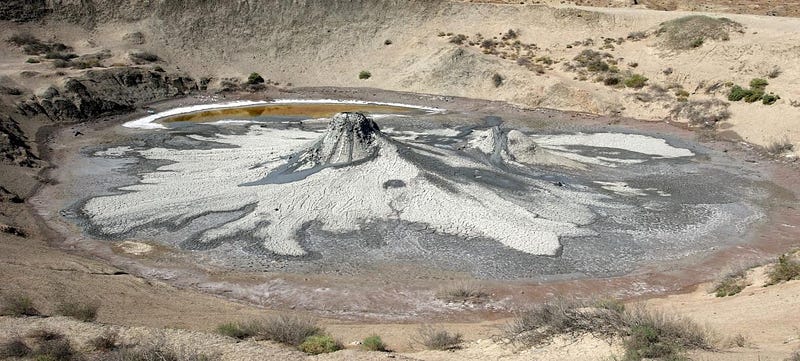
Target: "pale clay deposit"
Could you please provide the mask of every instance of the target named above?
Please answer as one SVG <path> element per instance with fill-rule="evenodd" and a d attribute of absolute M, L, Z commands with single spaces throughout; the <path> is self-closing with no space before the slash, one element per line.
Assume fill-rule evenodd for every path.
<path fill-rule="evenodd" d="M 224 243 L 257 242 L 265 249 L 278 255 L 299 256 L 307 254 L 300 242 L 300 232 L 308 222 L 319 222 L 323 231 L 341 233 L 358 230 L 365 224 L 378 220 L 393 220 L 415 224 L 424 224 L 432 231 L 460 237 L 466 242 L 475 237 L 489 238 L 515 250 L 534 255 L 556 255 L 561 246 L 560 238 L 596 235 L 596 231 L 586 226 L 596 220 L 598 209 L 624 209 L 630 207 L 614 200 L 611 195 L 631 196 L 668 195 L 665 191 L 654 188 L 642 190 L 627 186 L 625 182 L 594 181 L 610 192 L 604 194 L 585 186 L 566 186 L 536 178 L 506 175 L 533 192 L 524 197 L 504 195 L 481 181 L 484 173 L 490 176 L 500 164 L 526 169 L 539 165 L 583 169 L 590 166 L 621 167 L 645 162 L 692 157 L 692 150 L 671 146 L 663 139 L 637 134 L 614 133 L 527 135 L 517 130 L 504 131 L 497 127 L 469 131 L 462 147 L 444 146 L 421 140 L 431 136 L 455 140 L 460 131 L 442 128 L 421 132 L 387 129 L 387 133 L 381 132 L 373 121 L 355 113 L 344 113 L 333 118 L 325 130 L 280 129 L 253 125 L 243 135 L 190 136 L 197 140 L 226 144 L 231 147 L 208 149 L 183 149 L 114 147 L 94 154 L 101 157 L 129 157 L 134 154 L 148 160 L 169 161 L 154 171 L 141 174 L 141 182 L 119 188 L 120 194 L 91 198 L 82 209 L 94 228 L 104 235 L 124 235 L 138 228 L 156 225 L 180 228 L 207 214 L 232 212 L 240 215 L 212 227 L 194 230 L 197 243 L 211 245 Z M 412 157 L 405 155 L 409 152 L 425 156 L 454 168 L 474 169 L 473 181 L 464 182 L 433 175 Z M 722 219 L 730 218 L 711 207 L 708 211 Z M 144 124 L 136 120 L 126 124 Z"/>

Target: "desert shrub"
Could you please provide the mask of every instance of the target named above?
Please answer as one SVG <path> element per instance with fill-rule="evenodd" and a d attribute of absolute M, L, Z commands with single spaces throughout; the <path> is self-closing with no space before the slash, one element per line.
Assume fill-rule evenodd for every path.
<path fill-rule="evenodd" d="M 316 323 L 313 319 L 303 317 L 287 315 L 277 315 L 258 321 L 254 321 L 247 325 L 246 330 L 261 339 L 274 341 L 294 346 L 298 346 L 310 336 L 323 334 L 323 330 Z"/>
<path fill-rule="evenodd" d="M 789 137 L 785 137 L 780 140 L 771 142 L 764 148 L 771 154 L 776 155 L 791 151 L 795 148 L 788 138 Z"/>
<path fill-rule="evenodd" d="M 624 80 L 624 84 L 626 87 L 639 89 L 645 86 L 648 80 L 649 79 L 643 76 L 644 75 L 636 74 L 632 74 Z"/>
<path fill-rule="evenodd" d="M 538 57 L 536 60 L 537 63 L 542 63 L 546 65 L 551 65 L 555 63 L 556 62 L 549 57 L 547 56 L 540 56 L 542 57 Z"/>
<path fill-rule="evenodd" d="M 716 99 L 710 99 L 706 100 L 701 100 L 681 102 L 675 105 L 670 111 L 670 118 L 677 120 L 687 120 L 691 126 L 700 126 L 708 128 L 714 127 L 718 122 L 726 120 L 730 117 L 730 113 L 728 109 L 729 104 L 723 101 Z"/>
<path fill-rule="evenodd" d="M 363 71 L 359 72 L 358 77 L 359 79 L 364 80 L 369 79 L 371 76 L 371 72 L 365 70 L 361 70 Z"/>
<path fill-rule="evenodd" d="M 72 53 L 66 53 L 54 51 L 50 51 L 46 53 L 44 57 L 47 59 L 58 59 L 67 61 L 78 57 L 76 54 Z"/>
<path fill-rule="evenodd" d="M 8 42 L 13 45 L 18 46 L 22 46 L 32 44 L 40 43 L 40 41 L 33 35 L 29 33 L 17 33 L 8 38 Z"/>
<path fill-rule="evenodd" d="M 767 93 L 769 94 L 764 94 L 761 99 L 762 99 L 762 104 L 767 105 L 771 105 L 775 103 L 775 102 L 781 98 L 777 95 L 772 93 Z"/>
<path fill-rule="evenodd" d="M 766 285 L 772 285 L 783 282 L 800 279 L 800 261 L 793 259 L 788 255 L 785 254 L 778 257 L 778 262 L 771 267 L 767 273 L 768 281 Z"/>
<path fill-rule="evenodd" d="M 339 342 L 328 335 L 313 335 L 306 338 L 297 348 L 301 351 L 310 354 L 315 355 L 334 352 L 342 349 L 343 345 Z"/>
<path fill-rule="evenodd" d="M 393 43 L 392 40 L 388 39 L 387 39 L 384 41 L 384 45 L 388 45 L 387 46 L 392 44 Z"/>
<path fill-rule="evenodd" d="M 749 343 L 750 345 L 750 340 L 745 336 L 743 334 L 739 333 L 728 340 L 728 344 L 735 347 L 744 347 L 748 346 Z"/>
<path fill-rule="evenodd" d="M 155 66 L 154 68 L 153 66 L 153 71 L 159 72 L 161 73 L 165 72 L 165 68 L 164 70 L 163 67 L 159 66 Z"/>
<path fill-rule="evenodd" d="M 97 312 L 100 306 L 94 303 L 74 302 L 63 302 L 56 306 L 56 314 L 73 318 L 85 322 L 91 322 L 95 320 L 97 316 Z"/>
<path fill-rule="evenodd" d="M 156 62 L 160 60 L 160 57 L 153 53 L 149 52 L 136 52 L 129 55 L 132 61 L 136 64 L 142 64 Z"/>
<path fill-rule="evenodd" d="M 218 325 L 216 329 L 217 333 L 226 336 L 239 339 L 244 339 L 255 336 L 259 327 L 259 323 L 244 324 L 240 322 L 231 322 Z"/>
<path fill-rule="evenodd" d="M 378 335 L 367 336 L 361 343 L 361 348 L 366 351 L 374 351 L 385 352 L 388 350 L 387 346 Z"/>
<path fill-rule="evenodd" d="M 498 73 L 495 73 L 492 77 L 492 81 L 495 87 L 498 87 L 503 84 L 504 79 L 503 76 Z"/>
<path fill-rule="evenodd" d="M 436 297 L 437 298 L 447 302 L 452 302 L 456 303 L 465 302 L 481 302 L 486 300 L 489 296 L 479 285 L 468 282 L 461 282 L 449 287 L 444 288 L 437 292 Z"/>
<path fill-rule="evenodd" d="M 619 313 L 623 313 L 625 310 L 625 304 L 621 301 L 617 299 L 611 298 L 602 298 L 591 302 L 591 306 L 595 308 L 603 309 Z"/>
<path fill-rule="evenodd" d="M 625 322 L 623 313 L 614 308 L 593 307 L 590 303 L 560 298 L 556 298 L 535 306 L 528 310 L 517 315 L 506 327 L 506 335 L 513 341 L 532 346 L 544 344 L 550 341 L 554 337 L 560 335 L 569 335 L 590 334 L 604 338 L 612 337 L 618 335 L 624 330 Z"/>
<path fill-rule="evenodd" d="M 738 85 L 734 85 L 731 89 L 728 96 L 728 100 L 731 101 L 739 101 L 753 93 L 750 89 L 745 89 Z"/>
<path fill-rule="evenodd" d="M 450 37 L 449 42 L 454 44 L 461 45 L 466 41 L 467 37 L 466 35 L 462 34 L 458 34 Z"/>
<path fill-rule="evenodd" d="M 757 89 L 751 89 L 749 93 L 744 97 L 744 101 L 748 103 L 758 102 L 756 101 L 762 100 L 765 94 L 763 90 Z"/>
<path fill-rule="evenodd" d="M 460 345 L 463 341 L 463 336 L 459 333 L 454 333 L 428 325 L 427 326 L 423 326 L 418 330 L 417 341 L 430 350 L 452 350 L 460 348 Z"/>
<path fill-rule="evenodd" d="M 31 57 L 26 60 L 26 64 L 27 63 L 33 64 L 40 63 L 40 60 L 37 58 L 35 58 Z"/>
<path fill-rule="evenodd" d="M 795 352 L 791 354 L 788 358 L 785 359 L 785 361 L 800 361 L 800 351 L 795 351 Z"/>
<path fill-rule="evenodd" d="M 603 80 L 604 85 L 609 86 L 614 86 L 619 84 L 621 82 L 620 81 L 619 77 L 615 76 L 608 76 L 610 77 L 605 77 Z"/>
<path fill-rule="evenodd" d="M 722 278 L 715 283 L 712 290 L 716 297 L 723 297 L 736 295 L 742 291 L 748 284 L 746 277 L 746 269 L 742 269 L 725 274 Z"/>
<path fill-rule="evenodd" d="M 11 95 L 20 95 L 23 93 L 21 89 L 14 87 L 0 86 L 0 93 Z M 18 197 L 14 196 L 16 197 L 12 197 L 12 201 L 15 200 L 19 200 Z M 17 228 L 15 227 L 8 227 L 7 230 L 12 230 L 9 228 Z M 24 236 L 24 232 L 20 236 Z M 16 234 L 17 232 L 10 232 Z M 15 202 L 18 203 L 22 203 L 20 202 Z"/>
<path fill-rule="evenodd" d="M 633 41 L 639 41 L 647 38 L 647 33 L 644 31 L 636 31 L 628 34 L 627 39 Z"/>
<path fill-rule="evenodd" d="M 21 337 L 17 336 L 1 343 L 0 344 L 0 358 L 8 358 L 17 357 L 21 358 L 26 356 L 30 354 L 32 350 L 28 346 Z"/>
<path fill-rule="evenodd" d="M 626 323 L 629 331 L 624 343 L 625 355 L 625 360 L 658 359 L 665 359 L 670 360 L 683 359 L 682 355 L 685 350 L 696 349 L 709 350 L 713 349 L 708 333 L 704 329 L 688 319 L 662 313 L 648 311 L 641 307 L 637 307 L 625 314 Z"/>
<path fill-rule="evenodd" d="M 2 303 L 2 307 L 0 307 L 0 315 L 7 316 L 21 317 L 24 316 L 35 316 L 39 315 L 39 311 L 34 306 L 33 302 L 28 296 L 21 294 L 9 294 L 4 297 Z"/>
<path fill-rule="evenodd" d="M 258 84 L 263 84 L 265 81 L 263 77 L 259 74 L 255 72 L 254 72 L 249 75 L 247 80 L 247 84 L 251 85 Z"/>
<path fill-rule="evenodd" d="M 692 15 L 679 18 L 662 23 L 656 35 L 662 38 L 662 46 L 674 50 L 686 50 L 696 48 L 702 46 L 705 41 L 709 39 L 725 41 L 729 39 L 729 33 L 732 31 L 739 31 L 743 29 L 740 24 L 726 18 L 714 18 L 702 15 Z"/>
<path fill-rule="evenodd" d="M 690 43 L 690 47 L 693 48 L 697 48 L 703 45 L 704 41 L 704 39 L 702 38 L 696 38 Z"/>
<path fill-rule="evenodd" d="M 185 349 L 180 350 L 166 346 L 162 343 L 156 343 L 139 347 L 121 347 L 111 352 L 106 353 L 102 355 L 102 361 L 215 361 L 221 359 L 216 355 L 208 355 Z"/>
<path fill-rule="evenodd" d="M 769 83 L 765 79 L 759 78 L 755 78 L 750 81 L 750 85 L 751 89 L 759 89 L 764 90 Z"/>
<path fill-rule="evenodd" d="M 520 30 L 509 29 L 508 31 L 503 34 L 502 35 L 501 39 L 505 41 L 506 40 L 513 40 L 518 38 L 520 34 Z"/>
<path fill-rule="evenodd" d="M 778 66 L 774 67 L 769 71 L 767 72 L 766 76 L 771 79 L 777 78 L 782 72 L 782 71 Z"/>
<path fill-rule="evenodd" d="M 91 349 L 96 351 L 107 352 L 115 350 L 119 347 L 119 338 L 117 333 L 109 331 L 89 340 L 87 344 Z"/>
<path fill-rule="evenodd" d="M 63 334 L 45 329 L 37 329 L 30 332 L 28 336 L 33 342 L 32 354 L 36 360 L 44 360 L 63 361 L 79 359 L 79 356 L 67 338 Z"/>
<path fill-rule="evenodd" d="M 481 42 L 480 46 L 481 48 L 488 49 L 493 49 L 496 45 L 495 41 L 492 39 L 485 39 Z"/>
<path fill-rule="evenodd" d="M 55 59 L 52 63 L 53 67 L 56 68 L 66 68 L 71 66 L 72 64 L 71 62 L 66 60 L 60 59 Z"/>

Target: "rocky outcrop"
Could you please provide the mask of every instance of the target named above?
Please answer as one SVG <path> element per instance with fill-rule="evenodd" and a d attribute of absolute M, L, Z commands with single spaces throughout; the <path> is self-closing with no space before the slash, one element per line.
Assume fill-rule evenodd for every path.
<path fill-rule="evenodd" d="M 52 86 L 41 94 L 19 104 L 18 111 L 26 116 L 43 114 L 54 121 L 78 121 L 128 112 L 143 104 L 186 95 L 199 89 L 196 80 L 186 76 L 167 74 L 140 68 L 112 68 L 109 69 L 87 71 L 82 77 L 68 79 L 61 88 Z"/>
<path fill-rule="evenodd" d="M 39 20 L 51 11 L 44 0 L 4 0 L 0 2 L 0 20 L 6 20 L 18 22 L 25 22 Z"/>
<path fill-rule="evenodd" d="M 8 115 L 0 115 L 0 161 L 27 167 L 35 167 L 38 163 L 38 158 L 33 154 L 25 136 L 19 125 L 15 119 Z M 0 198 L 4 198 L 2 190 L 0 191 Z"/>

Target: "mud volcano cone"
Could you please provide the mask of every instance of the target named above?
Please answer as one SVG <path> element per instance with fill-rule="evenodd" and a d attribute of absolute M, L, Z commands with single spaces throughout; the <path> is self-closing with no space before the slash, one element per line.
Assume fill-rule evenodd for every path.
<path fill-rule="evenodd" d="M 360 113 L 345 112 L 334 115 L 330 121 L 326 133 L 321 140 L 315 155 L 319 163 L 328 164 L 348 163 L 366 158 L 375 154 L 377 140 L 383 136 L 377 124 L 371 119 Z"/>

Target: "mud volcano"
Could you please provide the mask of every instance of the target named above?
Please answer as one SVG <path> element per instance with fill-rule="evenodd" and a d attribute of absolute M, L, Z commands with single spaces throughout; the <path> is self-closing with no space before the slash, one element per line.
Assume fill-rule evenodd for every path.
<path fill-rule="evenodd" d="M 743 240 L 749 226 L 763 215 L 758 203 L 768 195 L 741 167 L 695 144 L 640 134 L 597 132 L 532 132 L 496 126 L 445 128 L 423 119 L 384 119 L 381 126 L 361 113 L 338 113 L 326 123 L 240 125 L 235 130 L 200 127 L 195 131 L 160 131 L 142 135 L 136 144 L 93 152 L 88 161 L 120 161 L 121 183 L 110 193 L 91 194 L 74 206 L 78 219 L 92 235 L 114 240 L 148 239 L 203 253 L 211 262 L 239 269 L 349 274 L 384 265 L 413 265 L 422 268 L 468 272 L 482 278 L 538 278 L 618 275 L 647 264 L 679 259 Z"/>

